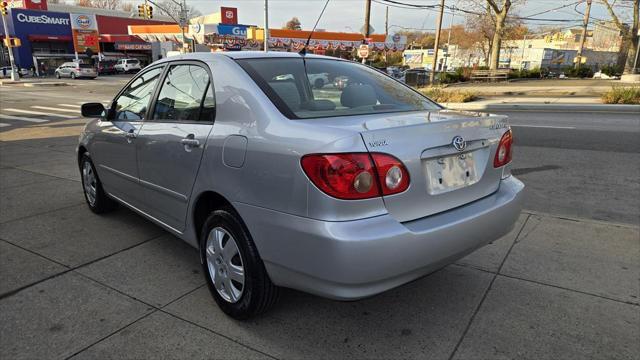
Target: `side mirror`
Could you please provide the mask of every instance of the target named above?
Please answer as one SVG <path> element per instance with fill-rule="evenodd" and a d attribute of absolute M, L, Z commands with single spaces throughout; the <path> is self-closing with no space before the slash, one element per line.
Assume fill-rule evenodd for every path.
<path fill-rule="evenodd" d="M 106 115 L 104 105 L 100 103 L 86 103 L 81 105 L 81 113 L 83 117 L 94 118 L 98 118 L 102 117 Z"/>

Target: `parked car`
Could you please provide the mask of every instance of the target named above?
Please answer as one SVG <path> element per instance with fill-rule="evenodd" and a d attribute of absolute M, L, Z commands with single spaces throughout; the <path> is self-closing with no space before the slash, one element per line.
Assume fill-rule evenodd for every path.
<path fill-rule="evenodd" d="M 83 64 L 75 62 L 66 62 L 61 65 L 56 69 L 54 73 L 55 77 L 59 79 L 63 77 L 68 77 L 72 79 L 81 78 L 97 78 L 98 74 L 94 66 L 89 64 Z"/>
<path fill-rule="evenodd" d="M 603 71 L 599 71 L 595 73 L 594 72 L 593 78 L 596 79 L 616 80 L 620 78 L 620 77 L 615 75 L 611 75 L 611 76 L 607 74 L 602 72 Z"/>
<path fill-rule="evenodd" d="M 356 62 L 321 56 L 271 52 L 231 52 L 223 53 L 195 53 L 157 61 L 138 73 L 115 97 L 107 109 L 100 103 L 83 104 L 82 115 L 96 118 L 88 122 L 80 136 L 77 157 L 86 201 L 91 212 L 104 213 L 121 203 L 199 249 L 204 277 L 217 304 L 228 315 L 242 320 L 267 310 L 277 300 L 280 287 L 292 288 L 335 299 L 353 300 L 375 295 L 431 273 L 511 231 L 521 211 L 523 184 L 510 173 L 513 136 L 505 116 L 447 110 L 391 77 Z M 355 80 L 339 91 L 312 92 L 309 74 L 331 73 Z"/>
<path fill-rule="evenodd" d="M 114 74 L 117 72 L 115 68 L 116 61 L 112 60 L 105 60 L 99 62 L 97 68 L 99 74 L 102 75 L 110 74 Z"/>
<path fill-rule="evenodd" d="M 8 78 L 11 77 L 11 73 L 12 69 L 9 65 L 4 67 L 0 67 L 0 77 L 4 77 Z M 24 68 L 19 68 L 18 70 L 19 76 L 23 77 L 32 75 L 28 69 Z"/>
<path fill-rule="evenodd" d="M 340 90 L 342 90 L 348 86 L 349 84 L 349 78 L 346 76 L 336 76 L 334 79 L 334 87 Z"/>
<path fill-rule="evenodd" d="M 430 71 L 424 68 L 412 68 L 404 71 L 399 79 L 403 82 L 415 86 L 422 86 L 428 84 L 429 80 Z"/>
<path fill-rule="evenodd" d="M 114 67 L 117 72 L 127 73 L 140 71 L 141 69 L 141 65 L 139 60 L 137 59 L 119 59 L 116 63 Z"/>
<path fill-rule="evenodd" d="M 314 88 L 319 89 L 323 88 L 325 85 L 330 83 L 329 78 L 327 73 L 322 73 L 320 74 L 309 74 L 309 81 L 312 85 Z"/>

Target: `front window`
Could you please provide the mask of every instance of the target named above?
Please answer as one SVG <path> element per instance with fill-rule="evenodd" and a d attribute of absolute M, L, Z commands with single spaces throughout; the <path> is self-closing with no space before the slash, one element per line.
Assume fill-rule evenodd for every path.
<path fill-rule="evenodd" d="M 138 76 L 127 88 L 116 101 L 113 118 L 117 121 L 136 121 L 143 120 L 147 111 L 148 105 L 156 85 L 164 68 L 160 67 L 150 70 Z"/>
<path fill-rule="evenodd" d="M 438 105 L 401 83 L 371 68 L 352 62 L 324 59 L 280 58 L 268 58 L 264 59 L 238 59 L 238 63 L 245 69 L 283 114 L 292 119 L 300 119 L 326 117 L 429 110 L 441 109 Z"/>

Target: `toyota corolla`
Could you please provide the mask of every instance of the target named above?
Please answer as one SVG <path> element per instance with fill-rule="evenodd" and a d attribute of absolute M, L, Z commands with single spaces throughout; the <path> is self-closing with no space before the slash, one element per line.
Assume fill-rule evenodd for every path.
<path fill-rule="evenodd" d="M 199 249 L 206 281 L 219 307 L 233 318 L 249 318 L 273 306 L 283 286 L 335 299 L 354 300 L 377 294 L 433 272 L 509 232 L 520 213 L 524 185 L 510 173 L 513 137 L 505 116 L 449 111 L 393 78 L 364 65 L 334 58 L 290 53 L 237 52 L 192 54 L 166 58 L 147 66 L 122 89 L 107 108 L 95 102 L 82 105 L 83 116 L 96 118 L 89 122 L 79 138 L 78 161 L 86 201 L 92 212 L 103 213 L 121 203 Z M 320 86 L 311 80 L 325 75 L 329 80 Z M 345 86 L 336 86 L 334 79 L 346 79 Z"/>

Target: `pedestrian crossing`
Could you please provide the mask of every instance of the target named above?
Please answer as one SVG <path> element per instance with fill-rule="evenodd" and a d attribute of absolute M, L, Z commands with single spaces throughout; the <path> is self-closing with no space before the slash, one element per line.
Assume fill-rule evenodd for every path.
<path fill-rule="evenodd" d="M 78 102 L 70 102 L 51 105 L 32 105 L 25 108 L 9 107 L 4 107 L 0 108 L 0 128 L 7 129 L 13 126 L 19 127 L 23 125 L 38 123 L 43 123 L 51 121 L 70 119 L 81 117 L 80 109 L 82 104 L 89 102 L 100 102 L 107 106 L 112 100 L 90 100 Z"/>

